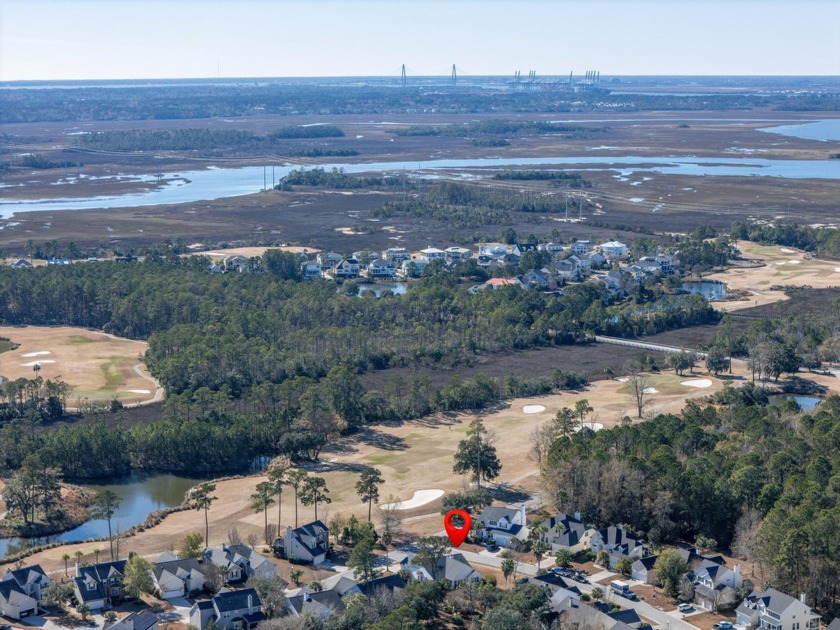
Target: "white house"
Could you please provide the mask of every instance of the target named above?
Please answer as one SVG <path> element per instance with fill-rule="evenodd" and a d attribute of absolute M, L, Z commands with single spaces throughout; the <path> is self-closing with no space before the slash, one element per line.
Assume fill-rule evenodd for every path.
<path fill-rule="evenodd" d="M 393 263 L 394 265 L 398 265 L 405 260 L 408 260 L 412 257 L 406 248 L 399 247 L 401 248 L 389 248 L 381 252 L 381 258 L 386 261 Z"/>
<path fill-rule="evenodd" d="M 288 526 L 284 537 L 275 541 L 275 549 L 281 549 L 287 559 L 305 562 L 317 565 L 325 562 L 328 551 L 328 529 L 324 523 L 318 520 L 294 529 Z"/>
<path fill-rule="evenodd" d="M 222 267 L 225 272 L 232 272 L 243 273 L 248 271 L 249 269 L 248 259 L 240 255 L 232 255 L 224 257 Z"/>
<path fill-rule="evenodd" d="M 631 569 L 631 577 L 636 580 L 646 584 L 656 584 L 657 581 L 654 569 L 655 563 L 658 557 L 656 556 L 647 556 L 633 562 Z"/>
<path fill-rule="evenodd" d="M 614 566 L 617 561 L 623 558 L 628 558 L 632 560 L 641 559 L 645 554 L 645 547 L 642 540 L 619 525 L 603 528 L 594 533 L 590 539 L 590 547 L 596 554 L 602 551 L 608 552 L 610 559 L 610 569 Z"/>
<path fill-rule="evenodd" d="M 226 582 L 243 582 L 250 578 L 263 579 L 271 579 L 276 577 L 276 566 L 267 558 L 246 545 L 242 544 L 230 545 L 223 544 L 217 547 L 206 548 L 203 552 L 203 561 L 213 563 L 226 571 Z"/>
<path fill-rule="evenodd" d="M 610 241 L 601 244 L 599 247 L 602 254 L 609 260 L 620 258 L 627 254 L 627 248 L 626 244 L 616 241 Z"/>
<path fill-rule="evenodd" d="M 207 630 L 212 619 L 217 630 L 250 630 L 266 619 L 265 615 L 262 610 L 262 603 L 255 589 L 249 588 L 243 590 L 233 591 L 223 591 L 219 593 L 211 600 L 196 602 L 190 610 L 189 624 L 200 630 Z"/>
<path fill-rule="evenodd" d="M 585 527 L 579 512 L 572 515 L 561 513 L 545 519 L 542 525 L 546 530 L 541 536 L 542 540 L 547 543 L 553 553 L 564 550 L 574 553 L 582 551 L 588 546 L 590 538 L 594 531 Z"/>
<path fill-rule="evenodd" d="M 578 255 L 582 255 L 590 251 L 593 247 L 591 241 L 587 240 L 579 240 L 571 244 L 572 253 Z"/>
<path fill-rule="evenodd" d="M 38 610 L 38 601 L 34 598 L 28 595 L 13 581 L 3 580 L 0 584 L 0 614 L 16 620 L 37 614 Z"/>
<path fill-rule="evenodd" d="M 820 616 L 813 613 L 804 601 L 804 594 L 799 600 L 774 589 L 769 589 L 761 593 L 754 593 L 745 598 L 736 611 L 736 619 L 738 625 L 750 628 L 758 628 L 762 630 L 819 630 Z"/>
<path fill-rule="evenodd" d="M 368 278 L 394 278 L 396 273 L 394 265 L 392 262 L 380 259 L 375 259 L 368 264 L 367 271 Z"/>
<path fill-rule="evenodd" d="M 429 263 L 423 259 L 417 259 L 415 260 L 405 260 L 401 263 L 400 268 L 401 274 L 406 277 L 413 277 L 421 275 Z"/>
<path fill-rule="evenodd" d="M 307 615 L 322 619 L 326 619 L 345 610 L 345 605 L 340 595 L 334 589 L 326 589 L 319 591 L 314 591 L 306 587 L 286 596 L 286 609 L 290 617 L 300 617 Z"/>
<path fill-rule="evenodd" d="M 169 599 L 193 595 L 204 589 L 205 578 L 202 566 L 193 558 L 186 558 L 154 563 L 153 577 L 157 594 L 163 599 Z"/>
<path fill-rule="evenodd" d="M 477 520 L 484 537 L 492 539 L 499 545 L 509 546 L 514 537 L 523 540 L 527 538 L 526 517 L 524 505 L 519 508 L 499 507 L 487 507 L 482 511 Z"/>
<path fill-rule="evenodd" d="M 492 258 L 503 258 L 507 253 L 507 246 L 500 243 L 487 243 L 479 247 L 479 254 L 488 256 Z"/>
<path fill-rule="evenodd" d="M 114 605 L 122 600 L 124 594 L 123 583 L 126 560 L 110 561 L 87 566 L 76 565 L 76 574 L 74 578 L 74 592 L 76 599 L 79 603 L 85 603 L 91 611 L 100 610 Z"/>
<path fill-rule="evenodd" d="M 472 255 L 472 251 L 466 248 L 454 246 L 448 248 L 445 250 L 446 260 L 456 264 L 464 261 L 470 259 Z"/>
<path fill-rule="evenodd" d="M 360 268 L 360 264 L 358 260 L 354 258 L 345 258 L 340 261 L 333 267 L 332 271 L 335 277 L 340 278 L 355 278 L 359 276 Z"/>
<path fill-rule="evenodd" d="M 321 264 L 313 260 L 311 261 L 303 261 L 300 268 L 302 279 L 307 281 L 316 279 L 321 277 L 323 270 Z"/>
<path fill-rule="evenodd" d="M 693 591 L 693 601 L 697 607 L 716 612 L 718 608 L 727 605 L 732 605 L 737 601 L 738 591 L 743 585 L 743 581 L 739 565 L 735 565 L 733 569 L 729 569 L 725 564 L 709 559 L 703 559 L 698 566 L 688 573 L 684 578 L 689 591 Z"/>
<path fill-rule="evenodd" d="M 329 252 L 322 252 L 316 255 L 316 260 L 325 270 L 333 267 L 343 259 L 343 255 L 331 251 Z"/>
<path fill-rule="evenodd" d="M 35 599 L 40 604 L 43 589 L 47 587 L 52 580 L 48 577 L 40 565 L 36 564 L 15 569 L 8 569 L 2 581 L 10 581 L 14 583 L 21 589 L 23 593 Z"/>
<path fill-rule="evenodd" d="M 440 249 L 432 247 L 427 248 L 419 251 L 421 259 L 426 261 L 430 263 L 438 260 L 442 261 L 446 261 L 446 252 Z"/>

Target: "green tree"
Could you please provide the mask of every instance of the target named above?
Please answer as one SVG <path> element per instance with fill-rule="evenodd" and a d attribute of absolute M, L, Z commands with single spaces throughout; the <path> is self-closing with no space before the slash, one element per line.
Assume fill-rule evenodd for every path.
<path fill-rule="evenodd" d="M 428 536 L 420 539 L 417 543 L 418 551 L 413 560 L 417 564 L 426 568 L 431 574 L 434 579 L 438 578 L 441 562 L 450 549 L 450 542 L 447 538 L 439 536 Z"/>
<path fill-rule="evenodd" d="M 277 498 L 278 510 L 278 520 L 277 529 L 278 535 L 282 535 L 282 496 L 283 488 L 288 482 L 287 477 L 288 473 L 291 468 L 291 460 L 285 456 L 280 456 L 273 459 L 269 465 L 268 470 L 268 479 L 273 485 L 274 494 Z"/>
<path fill-rule="evenodd" d="M 587 416 L 594 411 L 594 408 L 589 404 L 587 399 L 581 399 L 575 402 L 574 411 L 578 421 L 578 425 L 581 426 L 583 425 L 585 421 Z"/>
<path fill-rule="evenodd" d="M 730 361 L 726 353 L 716 346 L 712 346 L 709 350 L 706 356 L 705 363 L 706 369 L 711 372 L 716 376 L 730 368 L 729 367 Z"/>
<path fill-rule="evenodd" d="M 475 480 L 477 488 L 480 489 L 481 479 L 489 481 L 499 476 L 501 469 L 501 464 L 497 456 L 496 450 L 493 444 L 495 437 L 494 433 L 485 429 L 482 418 L 478 417 L 471 422 L 467 432 L 467 438 L 459 443 L 455 456 L 453 471 L 457 474 L 471 474 Z"/>
<path fill-rule="evenodd" d="M 60 608 L 64 603 L 68 601 L 73 594 L 74 590 L 72 582 L 66 582 L 59 579 L 51 581 L 47 587 L 42 592 L 42 603 L 49 608 Z"/>
<path fill-rule="evenodd" d="M 371 535 L 366 535 L 360 540 L 354 546 L 347 561 L 347 566 L 353 569 L 354 577 L 358 580 L 364 582 L 369 581 L 375 577 L 375 556 L 373 552 L 374 546 L 374 537 Z"/>
<path fill-rule="evenodd" d="M 82 603 L 77 607 L 77 611 L 80 615 L 83 621 L 87 621 L 87 616 L 90 612 L 90 607 L 86 603 Z"/>
<path fill-rule="evenodd" d="M 216 484 L 205 482 L 193 488 L 190 493 L 190 499 L 192 500 L 194 509 L 200 511 L 204 510 L 205 522 L 205 534 L 204 541 L 209 548 L 209 510 L 212 503 L 218 498 L 212 494 L 216 489 Z"/>
<path fill-rule="evenodd" d="M 301 488 L 300 501 L 304 506 L 314 505 L 314 510 L 315 520 L 318 520 L 318 503 L 331 503 L 325 479 L 321 477 L 306 477 Z"/>
<path fill-rule="evenodd" d="M 371 521 L 372 505 L 374 502 L 378 504 L 379 500 L 379 488 L 384 482 L 381 472 L 377 469 L 372 467 L 368 467 L 361 473 L 359 478 L 355 485 L 356 491 L 362 502 L 368 504 L 368 520 Z"/>
<path fill-rule="evenodd" d="M 625 557 L 618 560 L 615 564 L 615 570 L 623 575 L 627 576 L 631 575 L 632 569 L 632 560 Z"/>
<path fill-rule="evenodd" d="M 657 579 L 662 587 L 665 594 L 671 597 L 676 597 L 679 593 L 679 586 L 682 578 L 688 570 L 688 565 L 675 550 L 666 550 L 659 555 L 654 565 L 654 569 Z"/>
<path fill-rule="evenodd" d="M 192 532 L 185 535 L 178 543 L 178 554 L 180 558 L 193 558 L 197 559 L 201 557 L 201 554 L 204 547 L 204 540 L 202 536 L 199 532 Z"/>
<path fill-rule="evenodd" d="M 572 555 L 570 551 L 566 549 L 560 549 L 555 556 L 555 565 L 559 567 L 567 567 L 571 565 L 572 559 Z"/>
<path fill-rule="evenodd" d="M 596 564 L 605 568 L 610 568 L 610 556 L 607 551 L 602 549 L 597 553 L 596 560 Z"/>
<path fill-rule="evenodd" d="M 125 591 L 130 597 L 135 598 L 140 597 L 141 593 L 150 594 L 154 592 L 155 586 L 153 578 L 153 567 L 149 562 L 137 554 L 132 554 L 126 563 L 123 584 Z"/>
<path fill-rule="evenodd" d="M 538 571 L 539 571 L 542 558 L 548 549 L 549 549 L 548 544 L 541 540 L 535 540 L 531 546 L 531 550 L 534 555 L 537 562 L 537 567 Z"/>
<path fill-rule="evenodd" d="M 682 375 L 687 370 L 693 369 L 697 361 L 696 355 L 692 353 L 681 350 L 678 352 L 669 353 L 666 359 L 666 362 L 668 366 L 675 370 L 678 375 Z"/>
<path fill-rule="evenodd" d="M 293 469 L 287 473 L 287 485 L 291 486 L 294 490 L 295 510 L 295 528 L 298 528 L 298 502 L 300 490 L 308 476 L 307 471 L 300 469 Z"/>
<path fill-rule="evenodd" d="M 64 562 L 65 570 L 65 575 L 68 575 L 69 571 L 68 570 L 68 562 L 71 556 L 69 554 L 65 553 L 61 556 Z"/>
<path fill-rule="evenodd" d="M 515 572 L 516 568 L 516 562 L 514 558 L 509 556 L 502 559 L 501 568 L 506 585 L 507 584 L 511 575 Z"/>
<path fill-rule="evenodd" d="M 251 494 L 251 509 L 257 513 L 261 511 L 264 513 L 264 536 L 266 544 L 270 544 L 269 535 L 268 517 L 267 515 L 268 509 L 274 502 L 273 495 L 276 487 L 269 481 L 265 481 L 257 484 L 255 488 L 255 492 Z"/>
<path fill-rule="evenodd" d="M 296 586 L 300 586 L 300 582 L 303 572 L 301 569 L 292 569 L 290 572 L 290 578 Z"/>
<path fill-rule="evenodd" d="M 107 520 L 108 526 L 108 535 L 109 539 L 111 560 L 115 560 L 112 527 L 112 517 L 121 504 L 121 500 L 119 496 L 108 488 L 98 492 L 91 505 L 91 515 L 96 519 L 103 519 Z"/>

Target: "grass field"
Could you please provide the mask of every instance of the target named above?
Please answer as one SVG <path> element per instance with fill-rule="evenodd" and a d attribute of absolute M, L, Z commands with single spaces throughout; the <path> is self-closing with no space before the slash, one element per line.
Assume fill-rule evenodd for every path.
<path fill-rule="evenodd" d="M 70 386 L 71 392 L 68 398 L 68 406 L 75 407 L 79 400 L 104 401 L 116 399 L 128 405 L 154 399 L 157 386 L 140 361 L 147 348 L 146 342 L 118 338 L 101 332 L 71 327 L 28 327 L 0 327 L 0 336 L 18 346 L 0 354 L 0 375 L 8 379 L 33 378 L 35 364 L 40 365 L 39 375 L 45 379 L 61 378 Z"/>

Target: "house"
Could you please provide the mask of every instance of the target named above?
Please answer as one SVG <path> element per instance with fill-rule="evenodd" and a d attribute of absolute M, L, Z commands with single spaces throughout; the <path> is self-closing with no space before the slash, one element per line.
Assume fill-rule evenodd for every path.
<path fill-rule="evenodd" d="M 485 508 L 478 517 L 477 521 L 483 537 L 494 540 L 497 544 L 508 547 L 514 537 L 524 541 L 527 537 L 525 506 L 519 508 L 499 507 L 490 506 Z"/>
<path fill-rule="evenodd" d="M 231 583 L 244 581 L 250 578 L 261 579 L 271 579 L 276 577 L 276 565 L 264 556 L 258 553 L 248 546 L 243 544 L 229 545 L 223 544 L 218 547 L 207 548 L 203 552 L 203 561 L 207 563 L 211 562 L 226 571 L 226 581 Z"/>
<path fill-rule="evenodd" d="M 603 256 L 608 260 L 612 260 L 626 256 L 627 252 L 627 248 L 626 244 L 616 241 L 609 241 L 599 245 L 599 248 Z"/>
<path fill-rule="evenodd" d="M 512 248 L 510 253 L 515 256 L 521 258 L 525 253 L 530 252 L 534 252 L 538 251 L 537 244 L 527 243 L 521 244 L 515 244 Z"/>
<path fill-rule="evenodd" d="M 542 540 L 548 544 L 552 553 L 562 550 L 567 550 L 572 553 L 583 551 L 587 546 L 593 530 L 588 530 L 581 519 L 580 513 L 571 516 L 564 513 L 560 513 L 545 520 L 542 525 L 546 530 L 541 536 Z"/>
<path fill-rule="evenodd" d="M 255 589 L 249 588 L 243 590 L 219 592 L 213 599 L 195 603 L 190 610 L 189 623 L 199 630 L 206 630 L 212 618 L 218 630 L 249 630 L 266 619 L 265 615 L 262 611 L 262 603 Z"/>
<path fill-rule="evenodd" d="M 323 267 L 318 261 L 305 261 L 301 263 L 300 268 L 301 276 L 303 280 L 308 281 L 322 277 Z"/>
<path fill-rule="evenodd" d="M 216 264 L 211 264 L 208 268 L 209 272 L 212 274 L 221 274 L 222 270 L 220 266 Z"/>
<path fill-rule="evenodd" d="M 286 607 L 290 616 L 295 617 L 310 615 L 325 619 L 345 610 L 344 602 L 338 593 L 334 590 L 311 591 L 310 589 L 299 589 L 295 594 L 286 596 Z"/>
<path fill-rule="evenodd" d="M 480 574 L 472 567 L 462 554 L 458 553 L 454 553 L 446 556 L 440 559 L 433 573 L 433 578 L 438 579 L 445 580 L 449 585 L 453 589 L 462 584 L 473 582 L 480 582 L 482 578 Z"/>
<path fill-rule="evenodd" d="M 487 243 L 479 247 L 479 255 L 484 255 L 494 259 L 499 259 L 504 257 L 508 250 L 506 245 L 499 243 Z"/>
<path fill-rule="evenodd" d="M 663 274 L 668 274 L 676 272 L 679 268 L 681 264 L 677 254 L 658 254 L 654 257 L 654 261 L 660 266 Z"/>
<path fill-rule="evenodd" d="M 249 269 L 248 259 L 240 255 L 233 255 L 224 257 L 222 267 L 224 272 L 232 272 L 243 273 L 248 271 Z"/>
<path fill-rule="evenodd" d="M 11 580 L 3 580 L 0 584 L 0 614 L 9 618 L 18 620 L 33 615 L 37 614 L 39 606 L 38 600 L 31 596 L 26 594 L 20 586 L 15 582 Z"/>
<path fill-rule="evenodd" d="M 337 278 L 355 278 L 359 276 L 360 268 L 360 264 L 358 260 L 354 258 L 342 258 L 332 269 L 333 275 Z"/>
<path fill-rule="evenodd" d="M 396 266 L 402 263 L 402 262 L 411 258 L 409 251 L 405 248 L 389 248 L 381 252 L 381 259 L 392 263 Z"/>
<path fill-rule="evenodd" d="M 826 630 L 840 630 L 840 618 L 834 618 L 832 622 L 827 626 Z"/>
<path fill-rule="evenodd" d="M 352 257 L 358 260 L 361 266 L 365 266 L 375 259 L 379 258 L 379 254 L 368 249 L 353 252 Z"/>
<path fill-rule="evenodd" d="M 548 287 L 549 283 L 549 278 L 541 273 L 533 270 L 517 278 L 525 288 L 540 289 L 544 289 Z"/>
<path fill-rule="evenodd" d="M 651 630 L 651 626 L 640 618 L 638 612 L 634 609 L 612 610 L 609 604 L 602 602 L 596 602 L 592 607 L 598 610 L 607 617 L 607 619 L 612 620 L 613 624 L 606 622 L 605 627 L 611 630 L 625 630 L 629 629 L 642 630 Z"/>
<path fill-rule="evenodd" d="M 588 261 L 588 268 L 590 269 L 594 267 L 600 267 L 606 264 L 607 260 L 600 252 L 594 251 L 590 251 L 579 255 L 580 259 L 586 264 Z"/>
<path fill-rule="evenodd" d="M 362 594 L 369 598 L 383 592 L 395 593 L 401 591 L 407 587 L 407 583 L 397 574 L 381 576 L 360 584 L 358 586 Z"/>
<path fill-rule="evenodd" d="M 552 262 L 548 269 L 564 281 L 579 281 L 581 278 L 580 269 L 570 260 L 569 259 Z"/>
<path fill-rule="evenodd" d="M 124 596 L 123 583 L 126 559 L 85 566 L 76 565 L 74 581 L 74 593 L 78 602 L 87 604 L 91 611 L 98 610 L 111 607 L 122 600 Z"/>
<path fill-rule="evenodd" d="M 551 254 L 555 255 L 563 251 L 564 248 L 561 244 L 549 242 L 551 243 L 540 244 L 538 247 L 539 250 L 544 251 L 550 252 Z"/>
<path fill-rule="evenodd" d="M 472 251 L 466 248 L 453 246 L 446 249 L 445 252 L 446 260 L 451 263 L 458 264 L 464 261 L 469 260 L 472 256 Z"/>
<path fill-rule="evenodd" d="M 16 259 L 11 265 L 12 268 L 19 269 L 29 269 L 33 268 L 33 264 L 24 259 Z"/>
<path fill-rule="evenodd" d="M 729 569 L 724 563 L 709 559 L 703 559 L 698 566 L 688 573 L 684 578 L 686 590 L 692 594 L 695 605 L 701 608 L 715 612 L 721 607 L 733 606 L 737 601 L 738 590 L 742 588 L 743 582 L 739 565 L 735 565 L 733 569 Z"/>
<path fill-rule="evenodd" d="M 490 287 L 495 290 L 507 286 L 514 286 L 525 289 L 526 287 L 519 278 L 491 278 L 485 282 L 485 285 Z"/>
<path fill-rule="evenodd" d="M 609 567 L 612 568 L 619 559 L 628 558 L 632 560 L 644 558 L 645 550 L 643 541 L 620 525 L 603 528 L 594 533 L 590 540 L 590 547 L 596 554 L 603 550 L 609 554 Z"/>
<path fill-rule="evenodd" d="M 527 582 L 545 588 L 554 594 L 560 590 L 564 590 L 574 595 L 579 599 L 581 594 L 579 588 L 575 585 L 571 584 L 565 579 L 557 573 L 550 571 L 527 579 Z"/>
<path fill-rule="evenodd" d="M 421 259 L 405 260 L 401 263 L 400 268 L 402 275 L 408 277 L 415 277 L 422 274 L 428 264 L 427 260 Z"/>
<path fill-rule="evenodd" d="M 153 567 L 153 576 L 156 592 L 161 599 L 168 599 L 193 595 L 204 589 L 205 577 L 202 566 L 193 558 L 187 558 L 156 562 Z"/>
<path fill-rule="evenodd" d="M 738 625 L 766 630 L 819 630 L 820 616 L 813 613 L 804 601 L 804 595 L 799 599 L 795 598 L 771 588 L 761 593 L 754 593 L 745 598 L 736 611 L 736 620 Z"/>
<path fill-rule="evenodd" d="M 8 569 L 1 582 L 12 581 L 27 595 L 33 598 L 40 603 L 43 589 L 50 584 L 51 580 L 46 574 L 40 565 L 25 566 L 17 569 Z"/>
<path fill-rule="evenodd" d="M 361 591 L 355 579 L 352 571 L 348 570 L 331 576 L 320 581 L 324 591 L 329 590 L 336 592 L 341 598 L 350 597 L 361 594 Z"/>
<path fill-rule="evenodd" d="M 326 559 L 329 550 L 328 535 L 328 529 L 324 523 L 318 520 L 294 529 L 287 527 L 286 533 L 282 539 L 278 538 L 275 542 L 275 550 L 282 549 L 282 553 L 286 559 L 316 564 L 322 564 Z"/>
<path fill-rule="evenodd" d="M 579 240 L 571 244 L 571 249 L 572 253 L 580 256 L 588 252 L 594 248 L 590 240 Z"/>
<path fill-rule="evenodd" d="M 589 271 L 591 268 L 591 261 L 588 256 L 584 256 L 580 257 L 574 254 L 565 259 L 570 263 L 576 267 L 581 273 Z"/>
<path fill-rule="evenodd" d="M 662 275 L 664 272 L 662 267 L 659 262 L 657 262 L 655 258 L 647 256 L 639 259 L 637 264 L 647 275 L 656 276 Z"/>
<path fill-rule="evenodd" d="M 647 556 L 637 560 L 632 564 L 631 571 L 631 578 L 646 584 L 656 584 L 657 581 L 654 569 L 655 563 L 658 557 L 656 556 Z"/>
<path fill-rule="evenodd" d="M 47 266 L 68 266 L 72 264 L 72 261 L 69 259 L 63 259 L 53 258 L 46 261 Z"/>
<path fill-rule="evenodd" d="M 329 252 L 321 252 L 317 254 L 316 261 L 321 265 L 323 269 L 330 269 L 340 262 L 344 257 L 340 254 L 331 251 Z"/>
<path fill-rule="evenodd" d="M 157 630 L 158 626 L 158 616 L 146 608 L 132 613 L 123 618 L 104 626 L 103 630 Z"/>
<path fill-rule="evenodd" d="M 392 262 L 380 259 L 375 259 L 368 264 L 367 271 L 367 276 L 370 278 L 394 278 L 396 274 L 395 268 Z"/>
<path fill-rule="evenodd" d="M 436 261 L 446 261 L 446 251 L 433 247 L 429 247 L 425 249 L 419 251 L 420 259 L 425 261 L 429 263 Z"/>

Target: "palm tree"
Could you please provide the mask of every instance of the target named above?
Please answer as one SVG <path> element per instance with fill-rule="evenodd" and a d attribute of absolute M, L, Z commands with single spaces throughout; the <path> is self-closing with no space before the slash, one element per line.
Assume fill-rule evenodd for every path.
<path fill-rule="evenodd" d="M 209 522 L 208 515 L 209 509 L 213 501 L 218 498 L 211 495 L 216 488 L 216 484 L 205 482 L 192 489 L 189 496 L 192 500 L 194 509 L 204 511 L 205 519 L 205 545 L 209 548 Z"/>
<path fill-rule="evenodd" d="M 299 490 L 304 481 L 308 476 L 307 472 L 301 469 L 295 469 L 288 472 L 287 480 L 287 484 L 291 486 L 294 490 L 295 496 L 295 528 L 298 528 L 298 498 Z"/>
<path fill-rule="evenodd" d="M 95 556 L 95 563 L 99 564 L 98 563 L 99 554 L 101 553 L 101 549 L 95 547 L 93 550 L 93 552 Z"/>
<path fill-rule="evenodd" d="M 65 575 L 68 575 L 68 560 L 70 559 L 70 555 L 66 553 L 65 552 L 62 556 L 63 561 L 64 559 L 65 571 Z"/>

